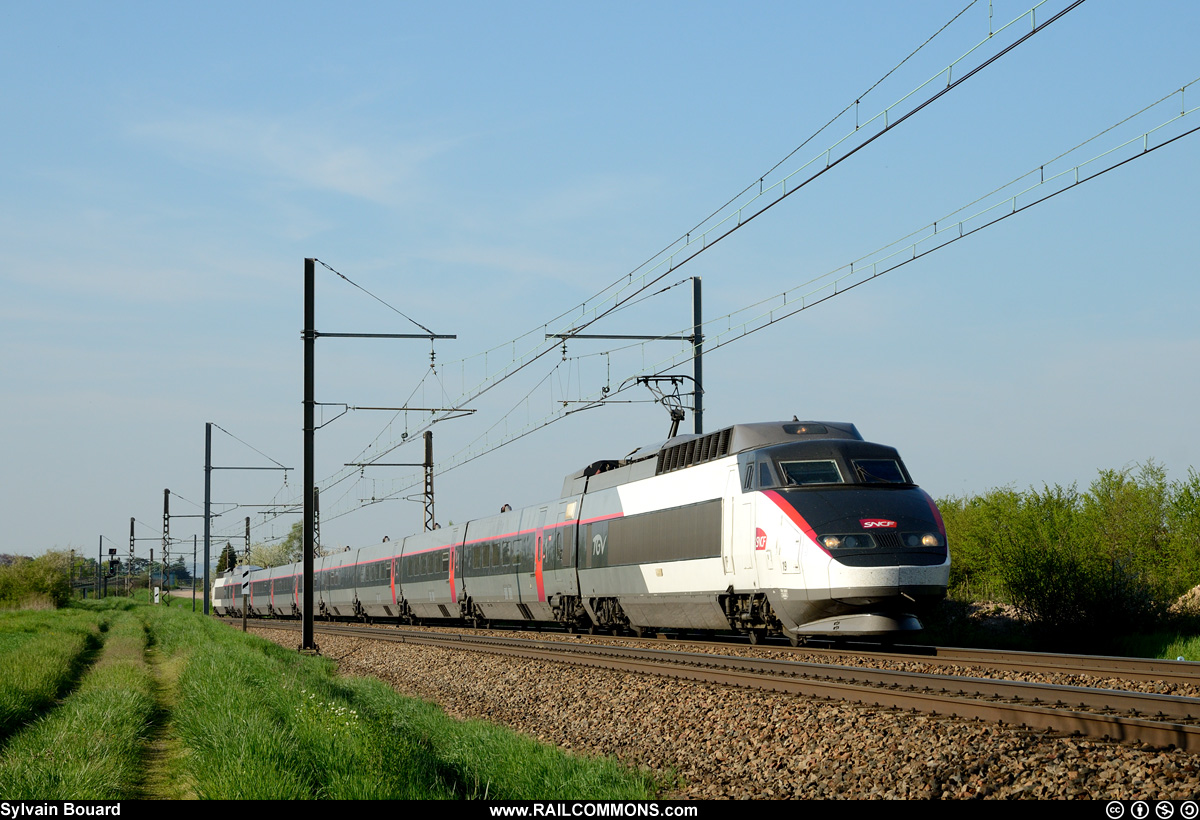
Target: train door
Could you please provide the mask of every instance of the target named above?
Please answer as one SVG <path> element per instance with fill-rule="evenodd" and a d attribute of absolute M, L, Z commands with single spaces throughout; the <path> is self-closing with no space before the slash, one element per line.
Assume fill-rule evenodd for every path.
<path fill-rule="evenodd" d="M 729 470 L 723 503 L 722 518 L 722 557 L 723 569 L 727 579 L 732 580 L 736 577 L 737 569 L 734 551 L 736 510 L 739 504 L 741 493 L 741 486 L 737 466 Z"/>
<path fill-rule="evenodd" d="M 757 515 L 757 508 L 753 501 L 757 494 L 748 493 L 746 497 L 749 508 L 747 529 L 752 535 L 752 543 L 751 550 L 756 568 L 756 584 L 761 589 L 770 588 L 777 585 L 773 579 L 775 563 L 775 554 L 779 548 L 777 534 L 774 552 L 772 549 L 771 538 L 761 524 L 767 522 L 760 522 Z"/>
<path fill-rule="evenodd" d="M 549 506 L 543 506 L 536 512 L 532 522 L 532 528 L 534 543 L 532 566 L 526 577 L 526 581 L 521 590 L 521 598 L 523 602 L 545 602 L 545 588 L 543 571 L 545 554 L 544 527 Z"/>
<path fill-rule="evenodd" d="M 739 498 L 734 517 L 734 543 L 733 547 L 736 555 L 740 555 L 740 561 L 745 572 L 742 573 L 743 581 L 753 580 L 757 587 L 757 558 L 758 552 L 755 548 L 753 536 L 754 530 L 754 522 L 752 501 L 749 495 L 744 494 Z"/>
<path fill-rule="evenodd" d="M 723 542 L 722 547 L 723 563 L 727 579 L 732 581 L 736 575 L 744 585 L 757 586 L 757 578 L 754 537 L 755 533 L 752 495 L 743 491 L 743 480 L 736 468 L 732 468 L 728 476 L 725 499 L 723 505 Z"/>
<path fill-rule="evenodd" d="M 460 605 L 465 603 L 467 598 L 465 578 L 469 557 L 469 549 L 465 544 L 465 532 L 461 535 L 456 536 L 455 543 L 456 577 L 456 600 Z"/>

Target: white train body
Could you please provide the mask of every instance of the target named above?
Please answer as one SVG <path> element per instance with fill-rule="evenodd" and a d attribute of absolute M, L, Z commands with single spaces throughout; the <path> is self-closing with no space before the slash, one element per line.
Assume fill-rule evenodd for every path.
<path fill-rule="evenodd" d="M 334 617 L 395 618 L 428 622 L 551 623 L 592 630 L 704 630 L 786 635 L 794 642 L 807 635 L 874 635 L 921 628 L 916 614 L 945 595 L 950 565 L 944 527 L 932 499 L 913 483 L 895 449 L 863 441 L 853 425 L 811 422 L 741 424 L 702 436 L 680 436 L 617 461 L 600 461 L 566 478 L 561 499 L 317 560 L 315 580 L 319 612 Z M 299 614 L 299 565 L 253 573 L 252 596 L 254 614 Z"/>

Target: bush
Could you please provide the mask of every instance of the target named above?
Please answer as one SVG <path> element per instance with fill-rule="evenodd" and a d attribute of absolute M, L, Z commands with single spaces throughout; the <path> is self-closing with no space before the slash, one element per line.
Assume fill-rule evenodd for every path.
<path fill-rule="evenodd" d="M 1129 469 L 1101 471 L 1086 493 L 1058 486 L 1022 492 L 999 488 L 982 496 L 940 501 L 952 551 L 951 587 L 954 594 L 1006 598 L 1045 636 L 1105 635 L 1160 625 L 1172 601 L 1200 581 L 1200 475 L 1190 470 L 1188 481 L 1169 484 L 1163 468 L 1150 460 L 1133 472 Z"/>
<path fill-rule="evenodd" d="M 69 553 L 58 551 L 50 551 L 34 559 L 17 560 L 11 565 L 0 567 L 0 608 L 59 608 L 69 603 L 71 592 L 69 578 Z"/>

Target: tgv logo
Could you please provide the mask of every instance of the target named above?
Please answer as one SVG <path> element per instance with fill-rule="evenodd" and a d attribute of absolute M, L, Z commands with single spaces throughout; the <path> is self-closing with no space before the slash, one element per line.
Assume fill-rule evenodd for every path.
<path fill-rule="evenodd" d="M 861 519 L 860 523 L 864 529 L 881 528 L 897 528 L 897 522 L 885 519 Z"/>

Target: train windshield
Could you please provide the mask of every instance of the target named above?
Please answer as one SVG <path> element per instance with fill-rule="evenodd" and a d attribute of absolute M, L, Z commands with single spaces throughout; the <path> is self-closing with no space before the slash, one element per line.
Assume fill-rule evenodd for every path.
<path fill-rule="evenodd" d="M 782 461 L 778 463 L 785 481 L 790 485 L 835 484 L 843 482 L 842 478 L 836 462 L 832 460 L 814 460 L 810 461 Z"/>
<path fill-rule="evenodd" d="M 860 487 L 866 485 L 882 487 L 910 487 L 914 485 L 903 463 L 894 448 L 869 443 L 836 441 L 789 446 L 760 451 L 756 458 L 758 470 L 747 472 L 748 477 L 757 474 L 759 489 L 778 488 Z"/>
<path fill-rule="evenodd" d="M 907 480 L 897 461 L 890 459 L 856 459 L 852 461 L 859 484 L 882 483 L 894 483 L 905 484 Z"/>

